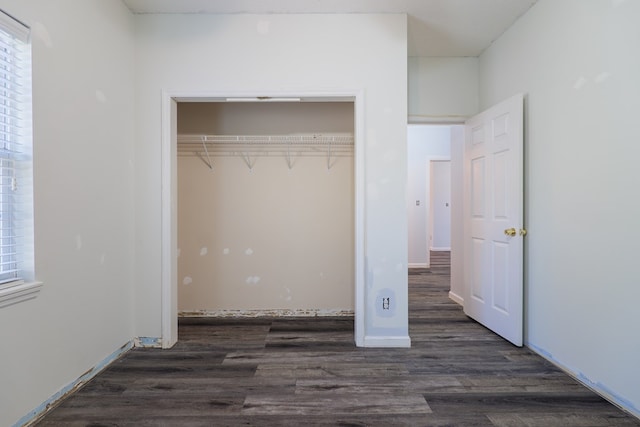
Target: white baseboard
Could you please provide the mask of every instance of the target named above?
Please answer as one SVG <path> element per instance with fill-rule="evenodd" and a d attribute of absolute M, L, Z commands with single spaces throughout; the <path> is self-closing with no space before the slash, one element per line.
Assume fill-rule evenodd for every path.
<path fill-rule="evenodd" d="M 450 291 L 448 295 L 451 300 L 462 306 L 464 306 L 464 300 L 462 297 L 451 291 Z"/>
<path fill-rule="evenodd" d="M 429 268 L 429 263 L 408 263 L 408 268 Z"/>
<path fill-rule="evenodd" d="M 429 250 L 433 252 L 447 251 L 451 251 L 451 248 L 449 247 L 431 247 Z"/>
<path fill-rule="evenodd" d="M 105 358 L 88 371 L 74 381 L 64 387 L 15 423 L 13 427 L 26 426 L 30 426 L 40 419 L 64 400 L 68 396 L 86 384 L 98 374 L 131 349 L 134 347 L 134 340 L 131 340 Z"/>
<path fill-rule="evenodd" d="M 182 311 L 178 313 L 178 317 L 214 317 L 229 318 L 233 317 L 242 318 L 271 317 L 354 317 L 354 310 L 348 309 L 270 309 L 268 310 L 200 310 Z"/>
<path fill-rule="evenodd" d="M 392 348 L 411 348 L 411 341 L 409 336 L 364 336 L 364 347 Z"/>

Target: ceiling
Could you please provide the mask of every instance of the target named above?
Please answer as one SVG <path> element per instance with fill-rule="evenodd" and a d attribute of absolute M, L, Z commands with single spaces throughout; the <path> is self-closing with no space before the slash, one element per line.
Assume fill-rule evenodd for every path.
<path fill-rule="evenodd" d="M 347 13 L 406 13 L 408 17 L 408 56 L 478 56 L 497 38 L 534 4 L 538 0 L 123 0 L 132 12 L 142 14 L 159 13 L 250 14 Z"/>

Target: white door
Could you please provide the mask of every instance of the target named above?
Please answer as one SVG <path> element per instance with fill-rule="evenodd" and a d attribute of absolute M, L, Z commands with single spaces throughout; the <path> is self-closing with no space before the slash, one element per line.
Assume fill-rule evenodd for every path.
<path fill-rule="evenodd" d="M 526 233 L 523 222 L 523 95 L 517 95 L 477 115 L 466 122 L 464 160 L 464 280 L 465 286 L 464 311 L 469 316 L 516 345 L 523 346 L 523 238 Z"/>

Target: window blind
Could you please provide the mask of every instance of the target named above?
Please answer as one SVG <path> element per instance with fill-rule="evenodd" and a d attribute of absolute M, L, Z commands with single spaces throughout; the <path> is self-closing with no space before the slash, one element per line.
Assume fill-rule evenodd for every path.
<path fill-rule="evenodd" d="M 29 161 L 31 156 L 30 137 L 31 94 L 29 28 L 0 10 L 0 287 L 10 286 L 22 282 L 21 268 L 22 258 L 25 248 L 23 238 L 25 234 L 24 193 L 20 191 L 21 181 L 21 170 L 23 162 Z"/>

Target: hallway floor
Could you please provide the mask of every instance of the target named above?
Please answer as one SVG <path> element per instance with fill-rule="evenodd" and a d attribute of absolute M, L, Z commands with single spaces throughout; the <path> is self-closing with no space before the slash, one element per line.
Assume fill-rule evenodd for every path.
<path fill-rule="evenodd" d="M 563 426 L 640 426 L 640 420 L 626 414 L 527 349 L 515 347 L 466 317 L 459 306 L 447 299 L 449 270 L 446 266 L 410 270 L 410 349 L 361 349 L 353 345 L 353 318 L 237 319 L 186 318 L 180 320 L 178 344 L 171 350 L 143 349 L 132 350 L 42 419 L 38 426 L 304 426 Z"/>

